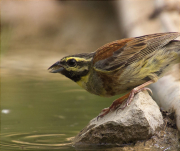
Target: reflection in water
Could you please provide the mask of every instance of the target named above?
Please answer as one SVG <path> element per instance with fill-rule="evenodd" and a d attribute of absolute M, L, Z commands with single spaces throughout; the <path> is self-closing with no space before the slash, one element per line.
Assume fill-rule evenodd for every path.
<path fill-rule="evenodd" d="M 67 139 L 66 141 L 65 136 L 65 134 L 31 134 L 26 133 L 22 134 L 9 134 L 3 135 L 1 136 L 3 141 L 2 140 L 1 145 L 2 149 L 23 149 L 27 150 L 32 149 L 40 150 L 43 149 L 61 149 L 65 146 L 66 149 L 72 149 L 71 144 L 68 138 Z M 63 141 L 67 143 L 58 143 L 62 141 L 62 139 L 65 139 L 65 140 Z"/>

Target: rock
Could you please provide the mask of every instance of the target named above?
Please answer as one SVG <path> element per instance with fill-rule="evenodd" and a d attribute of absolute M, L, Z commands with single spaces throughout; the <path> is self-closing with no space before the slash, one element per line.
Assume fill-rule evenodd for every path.
<path fill-rule="evenodd" d="M 136 141 L 141 140 L 145 140 L 151 137 L 155 132 L 155 130 L 163 124 L 163 118 L 158 106 L 155 101 L 151 98 L 147 92 L 141 92 L 137 94 L 136 94 L 133 101 L 132 101 L 130 105 L 123 110 L 114 111 L 109 113 L 102 118 L 99 118 L 97 122 L 97 117 L 91 120 L 89 124 L 74 138 L 73 143 L 75 147 L 83 147 L 87 146 L 107 144 L 110 145 L 119 145 L 136 142 Z"/>

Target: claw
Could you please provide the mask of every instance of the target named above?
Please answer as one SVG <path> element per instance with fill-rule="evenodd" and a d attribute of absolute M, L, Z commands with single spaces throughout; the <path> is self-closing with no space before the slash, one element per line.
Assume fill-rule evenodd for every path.
<path fill-rule="evenodd" d="M 99 114 L 97 117 L 97 122 L 100 116 Z"/>
<path fill-rule="evenodd" d="M 148 90 L 151 94 L 152 96 L 153 94 L 153 93 L 151 89 L 150 88 L 146 88 L 146 90 Z"/>
<path fill-rule="evenodd" d="M 152 96 L 153 94 L 153 93 L 151 89 L 146 87 L 145 87 L 141 89 L 136 92 L 137 93 L 138 93 L 145 90 L 149 91 L 151 94 Z"/>
<path fill-rule="evenodd" d="M 109 108 L 105 108 L 101 111 L 100 115 L 97 116 L 97 122 L 98 120 L 98 119 L 103 117 L 103 116 L 107 114 L 112 110 Z"/>

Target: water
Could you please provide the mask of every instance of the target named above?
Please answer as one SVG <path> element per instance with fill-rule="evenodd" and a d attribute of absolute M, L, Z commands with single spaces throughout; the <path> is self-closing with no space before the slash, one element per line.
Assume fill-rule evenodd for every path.
<path fill-rule="evenodd" d="M 75 150 L 72 146 L 71 141 L 76 134 L 86 126 L 91 119 L 98 115 L 103 108 L 109 106 L 113 98 L 104 98 L 90 94 L 68 79 L 61 80 L 50 80 L 45 78 L 43 80 L 18 77 L 5 77 L 1 79 L 1 149 L 4 150 L 49 150 L 49 149 L 54 150 L 58 149 L 61 150 Z M 54 74 L 51 74 L 52 77 Z"/>

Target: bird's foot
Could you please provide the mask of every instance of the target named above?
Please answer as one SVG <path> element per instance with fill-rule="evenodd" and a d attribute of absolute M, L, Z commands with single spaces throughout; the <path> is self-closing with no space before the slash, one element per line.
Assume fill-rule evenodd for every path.
<path fill-rule="evenodd" d="M 151 89 L 146 87 L 142 87 L 144 88 L 138 89 L 134 88 L 130 93 L 128 99 L 127 98 L 126 102 L 124 106 L 117 109 L 116 111 L 117 113 L 119 109 L 123 110 L 124 109 L 128 106 L 129 106 L 133 99 L 135 94 L 139 93 L 139 92 L 147 90 L 148 91 L 152 94 L 153 94 Z"/>
<path fill-rule="evenodd" d="M 109 108 L 106 108 L 101 111 L 101 112 L 97 117 L 97 121 L 98 119 L 103 117 L 111 111 L 115 111 L 116 109 L 116 113 L 117 113 L 119 109 L 123 110 L 131 103 L 133 99 L 135 94 L 145 90 L 148 90 L 152 95 L 152 92 L 150 88 L 144 87 L 142 88 L 135 88 L 129 93 L 115 100 Z M 125 105 L 122 107 L 118 107 L 125 101 L 123 100 L 127 99 Z"/>
<path fill-rule="evenodd" d="M 111 111 L 115 111 L 118 107 L 119 109 L 119 107 L 126 98 L 128 98 L 129 94 L 129 93 L 117 99 L 112 103 L 110 107 L 103 109 L 99 115 L 98 114 L 97 121 L 98 119 L 103 117 Z"/>
<path fill-rule="evenodd" d="M 110 112 L 110 107 L 106 108 L 105 107 L 97 117 L 97 122 L 98 120 L 98 119 L 103 117 Z"/>

